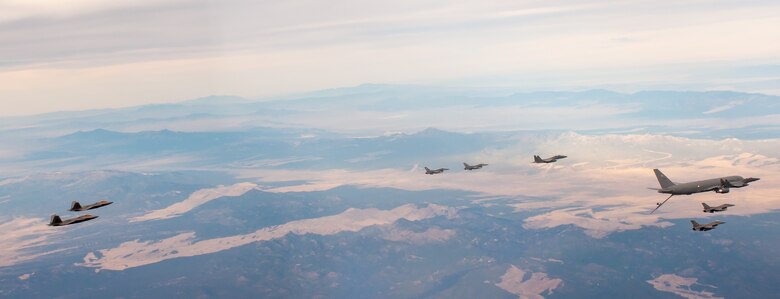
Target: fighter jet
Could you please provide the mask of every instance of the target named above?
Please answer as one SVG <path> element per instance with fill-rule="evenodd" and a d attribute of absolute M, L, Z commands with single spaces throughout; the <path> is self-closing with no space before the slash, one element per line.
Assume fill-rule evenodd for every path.
<path fill-rule="evenodd" d="M 51 220 L 50 221 L 49 226 L 62 226 L 69 225 L 86 221 L 98 218 L 98 216 L 89 215 L 89 214 L 84 215 L 74 218 L 63 220 L 57 215 L 55 214 L 51 216 Z"/>
<path fill-rule="evenodd" d="M 707 203 L 702 203 L 703 208 L 703 212 L 707 213 L 711 213 L 718 212 L 726 211 L 728 207 L 731 207 L 736 205 L 730 204 L 724 204 L 714 207 L 712 207 L 706 204 Z"/>
<path fill-rule="evenodd" d="M 671 194 L 668 198 L 661 203 L 657 203 L 657 207 L 651 212 L 651 214 L 659 208 L 672 197 L 676 195 L 689 195 L 697 193 L 713 191 L 717 193 L 728 193 L 731 188 L 741 188 L 749 185 L 750 182 L 758 181 L 760 178 L 744 178 L 740 176 L 731 176 L 684 183 L 674 183 L 659 170 L 654 168 L 654 171 L 661 188 L 648 188 L 659 193 Z"/>
<path fill-rule="evenodd" d="M 537 155 L 534 155 L 534 163 L 551 163 L 555 162 L 560 159 L 567 158 L 567 156 L 562 155 L 558 155 L 544 159 Z"/>
<path fill-rule="evenodd" d="M 694 220 L 691 220 L 692 226 L 692 230 L 697 231 L 707 231 L 717 228 L 715 227 L 721 224 L 723 224 L 726 222 L 718 221 L 714 221 L 703 225 L 698 223 Z"/>
<path fill-rule="evenodd" d="M 98 202 L 90 205 L 83 206 L 82 207 L 78 201 L 73 201 L 71 207 L 68 211 L 84 211 L 98 208 L 112 204 L 113 202 L 108 201 L 104 200 L 102 200 Z"/>
<path fill-rule="evenodd" d="M 488 165 L 489 164 L 484 164 L 482 163 L 474 165 L 470 165 L 464 162 L 464 170 L 473 170 L 480 169 L 483 167 Z"/>
<path fill-rule="evenodd" d="M 425 174 L 427 174 L 431 175 L 443 173 L 445 171 L 450 169 L 445 168 L 441 168 L 432 170 L 426 167 L 424 167 L 426 171 Z"/>

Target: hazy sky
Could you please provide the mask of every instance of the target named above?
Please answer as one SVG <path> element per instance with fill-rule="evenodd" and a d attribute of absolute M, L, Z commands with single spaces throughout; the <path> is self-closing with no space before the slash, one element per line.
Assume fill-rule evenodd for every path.
<path fill-rule="evenodd" d="M 471 86 L 508 86 L 523 89 L 562 89 L 607 88 L 626 91 L 655 88 L 704 90 L 725 89 L 780 94 L 780 1 L 464 1 L 460 0 L 338 1 L 188 1 L 139 0 L 126 2 L 89 0 L 0 0 L 0 116 L 177 101 L 214 94 L 230 94 L 253 98 L 371 82 Z"/>

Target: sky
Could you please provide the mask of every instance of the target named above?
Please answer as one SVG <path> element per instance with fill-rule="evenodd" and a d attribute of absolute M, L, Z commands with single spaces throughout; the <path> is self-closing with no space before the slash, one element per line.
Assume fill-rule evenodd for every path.
<path fill-rule="evenodd" d="M 211 95 L 237 95 L 252 99 L 367 83 L 410 84 L 469 87 L 512 87 L 521 90 L 562 90 L 603 88 L 627 92 L 650 89 L 703 90 L 728 90 L 780 94 L 780 1 L 488 1 L 438 0 L 251 1 L 149 0 L 130 1 L 66 0 L 0 0 L 0 116 L 24 115 L 55 111 L 118 107 L 179 101 Z"/>

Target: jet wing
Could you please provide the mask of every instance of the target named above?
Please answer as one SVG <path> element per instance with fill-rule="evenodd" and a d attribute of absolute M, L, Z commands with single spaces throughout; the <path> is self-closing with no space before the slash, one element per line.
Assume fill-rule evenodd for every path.
<path fill-rule="evenodd" d="M 742 187 L 746 185 L 743 181 L 728 181 L 728 184 L 732 187 L 738 187 L 736 188 Z"/>

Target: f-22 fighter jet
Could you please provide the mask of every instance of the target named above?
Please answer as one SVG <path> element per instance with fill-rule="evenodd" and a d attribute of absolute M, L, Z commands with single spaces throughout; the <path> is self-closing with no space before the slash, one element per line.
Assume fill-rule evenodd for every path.
<path fill-rule="evenodd" d="M 104 200 L 102 200 L 98 202 L 93 204 L 83 206 L 77 201 L 73 201 L 71 207 L 69 211 L 84 211 L 98 208 L 112 204 L 113 202 L 108 201 Z"/>
<path fill-rule="evenodd" d="M 694 220 L 691 220 L 692 226 L 692 230 L 697 231 L 708 231 L 714 229 L 715 229 L 718 225 L 726 223 L 725 222 L 719 221 L 714 221 L 703 225 L 698 223 Z"/>
<path fill-rule="evenodd" d="M 79 216 L 79 217 L 63 220 L 57 215 L 55 214 L 51 216 L 51 220 L 50 221 L 49 226 L 62 226 L 74 224 L 91 220 L 97 218 L 98 218 L 98 216 L 88 215 L 90 214 Z"/>
<path fill-rule="evenodd" d="M 723 204 L 718 206 L 712 207 L 706 204 L 707 203 L 702 203 L 703 208 L 703 212 L 708 213 L 720 212 L 725 211 L 730 207 L 734 206 L 736 205 L 730 204 Z"/>
<path fill-rule="evenodd" d="M 488 164 L 484 164 L 482 163 L 474 165 L 470 165 L 464 162 L 463 164 L 464 166 L 464 170 L 473 170 L 480 169 L 485 166 L 489 165 Z"/>
<path fill-rule="evenodd" d="M 426 171 L 425 174 L 431 175 L 443 173 L 445 171 L 450 169 L 445 168 L 441 168 L 432 170 L 426 167 L 424 167 Z"/>

